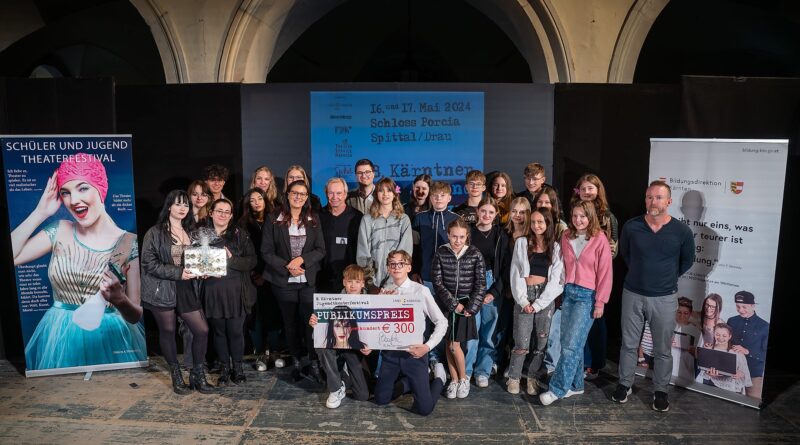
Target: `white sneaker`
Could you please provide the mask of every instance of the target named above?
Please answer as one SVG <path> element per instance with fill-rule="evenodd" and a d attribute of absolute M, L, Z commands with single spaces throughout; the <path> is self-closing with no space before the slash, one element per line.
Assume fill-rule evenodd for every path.
<path fill-rule="evenodd" d="M 277 358 L 274 363 L 276 368 L 283 368 L 285 365 L 285 360 L 282 358 Z"/>
<path fill-rule="evenodd" d="M 546 391 L 548 392 L 541 393 L 539 396 L 540 402 L 545 406 L 552 404 L 554 401 L 558 400 L 558 397 L 551 391 Z"/>
<path fill-rule="evenodd" d="M 459 385 L 458 381 L 453 380 L 450 383 L 447 387 L 446 392 L 446 398 L 450 399 L 454 399 L 457 397 L 457 393 Z"/>
<path fill-rule="evenodd" d="M 447 380 L 447 375 L 444 368 L 443 364 L 437 362 L 433 367 L 433 369 L 434 377 L 442 380 L 443 385 L 446 384 Z"/>
<path fill-rule="evenodd" d="M 469 379 L 463 379 L 459 382 L 457 390 L 457 397 L 461 399 L 465 398 L 469 395 L 470 387 L 470 383 Z"/>
<path fill-rule="evenodd" d="M 476 385 L 481 388 L 485 388 L 488 387 L 489 383 L 489 378 L 486 376 L 482 375 L 478 375 L 477 377 L 476 375 Z"/>
<path fill-rule="evenodd" d="M 342 385 L 339 390 L 330 393 L 328 398 L 326 402 L 326 407 L 332 409 L 338 408 L 343 400 L 346 396 L 346 388 L 343 381 Z"/>
<path fill-rule="evenodd" d="M 491 375 L 496 375 L 498 370 L 497 364 L 493 364 L 491 370 Z"/>
<path fill-rule="evenodd" d="M 564 398 L 568 398 L 574 395 L 580 395 L 584 394 L 584 390 L 578 390 L 572 391 L 574 390 L 568 390 L 566 394 L 565 393 Z"/>

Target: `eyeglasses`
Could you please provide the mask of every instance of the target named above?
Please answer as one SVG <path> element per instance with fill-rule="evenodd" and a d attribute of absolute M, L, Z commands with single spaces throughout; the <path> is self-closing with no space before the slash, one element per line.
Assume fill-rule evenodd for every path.
<path fill-rule="evenodd" d="M 233 213 L 231 211 L 221 210 L 214 210 L 214 214 L 215 213 L 221 216 L 229 216 Z"/>
<path fill-rule="evenodd" d="M 194 192 L 190 195 L 193 197 L 204 197 L 208 198 L 209 196 L 208 194 L 204 193 L 198 193 Z"/>
<path fill-rule="evenodd" d="M 355 175 L 360 176 L 368 176 L 372 174 L 374 172 L 371 170 L 366 170 L 364 171 L 357 171 L 356 170 Z"/>
<path fill-rule="evenodd" d="M 409 264 L 406 262 L 391 262 L 387 264 L 390 269 L 399 269 L 404 267 Z"/>
<path fill-rule="evenodd" d="M 306 198 L 308 195 L 308 193 L 302 192 L 290 191 L 289 194 L 290 196 L 298 198 Z"/>
<path fill-rule="evenodd" d="M 471 181 L 467 183 L 467 186 L 471 188 L 479 188 L 484 186 L 485 184 L 482 182 L 477 182 Z"/>

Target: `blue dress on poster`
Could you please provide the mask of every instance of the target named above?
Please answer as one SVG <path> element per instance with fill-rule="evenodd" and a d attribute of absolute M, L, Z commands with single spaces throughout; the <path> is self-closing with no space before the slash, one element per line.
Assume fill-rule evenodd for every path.
<path fill-rule="evenodd" d="M 51 241 L 52 252 L 48 268 L 48 274 L 53 292 L 53 306 L 48 309 L 36 328 L 25 349 L 26 361 L 29 370 L 63 368 L 114 363 L 136 362 L 146 360 L 146 350 L 143 323 L 127 323 L 113 306 L 107 305 L 99 327 L 91 331 L 84 330 L 72 321 L 76 309 L 99 290 L 103 275 L 110 261 L 123 266 L 139 257 L 135 234 L 125 232 L 112 247 L 106 250 L 96 250 L 81 243 L 77 236 L 74 225 L 66 221 L 54 221 L 43 229 Z M 131 246 L 120 251 L 118 245 Z"/>

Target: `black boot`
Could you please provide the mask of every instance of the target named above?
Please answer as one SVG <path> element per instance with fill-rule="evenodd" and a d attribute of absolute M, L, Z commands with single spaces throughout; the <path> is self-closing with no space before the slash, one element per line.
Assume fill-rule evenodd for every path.
<path fill-rule="evenodd" d="M 190 393 L 191 391 L 187 386 L 183 378 L 180 364 L 170 364 L 171 370 L 172 388 L 175 393 L 181 395 L 185 395 Z"/>
<path fill-rule="evenodd" d="M 189 386 L 190 389 L 199 391 L 200 393 L 207 394 L 214 393 L 216 389 L 207 382 L 203 365 L 195 365 L 190 373 Z"/>
<path fill-rule="evenodd" d="M 230 382 L 230 367 L 226 364 L 222 364 L 220 368 L 220 375 L 217 382 L 217 387 L 222 387 L 227 386 Z"/>
<path fill-rule="evenodd" d="M 302 379 L 301 366 L 301 362 L 300 358 L 296 357 L 292 357 L 288 360 L 292 360 L 291 369 L 292 367 L 291 373 L 293 380 L 296 382 Z"/>
<path fill-rule="evenodd" d="M 322 375 L 320 368 L 320 364 L 318 360 L 312 360 L 310 365 L 309 372 L 309 377 L 317 383 L 321 383 L 324 381 Z"/>
<path fill-rule="evenodd" d="M 244 373 L 243 368 L 242 362 L 236 362 L 232 368 L 231 377 L 231 381 L 237 385 L 246 382 L 246 377 Z"/>

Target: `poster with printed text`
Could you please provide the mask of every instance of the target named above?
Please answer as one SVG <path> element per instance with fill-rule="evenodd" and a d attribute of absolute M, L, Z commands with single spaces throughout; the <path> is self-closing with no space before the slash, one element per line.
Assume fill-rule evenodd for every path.
<path fill-rule="evenodd" d="M 11 243 L 26 363 L 26 376 L 35 376 L 147 366 L 148 362 L 140 305 L 138 244 L 136 234 L 131 135 L 2 135 L 0 139 L 2 149 Z"/>
<path fill-rule="evenodd" d="M 675 330 L 672 345 L 673 367 L 672 383 L 754 407 L 760 406 L 763 387 L 770 318 L 773 295 L 788 146 L 787 140 L 651 139 L 650 180 L 662 180 L 671 186 L 672 202 L 668 213 L 691 227 L 696 245 L 696 262 L 679 280 Z M 640 372 L 652 366 L 652 337 L 646 328 L 640 350 Z"/>
<path fill-rule="evenodd" d="M 410 345 L 423 344 L 423 335 L 425 328 L 425 318 L 423 310 L 423 297 L 415 295 L 377 295 L 363 294 L 359 295 L 339 294 L 314 294 L 314 313 L 318 319 L 313 335 L 315 348 L 340 349 L 407 350 Z"/>
<path fill-rule="evenodd" d="M 453 188 L 453 206 L 467 199 L 464 187 L 465 174 L 472 170 L 483 170 L 484 154 L 484 92 L 410 92 L 400 91 L 326 92 L 311 92 L 310 102 L 312 178 L 343 177 L 352 191 L 358 185 L 353 166 L 360 159 L 370 159 L 375 166 L 374 182 L 386 176 L 392 178 L 402 190 L 409 190 L 417 175 L 428 174 L 434 179 L 449 182 Z M 324 197 L 324 180 L 313 183 L 313 192 Z"/>

